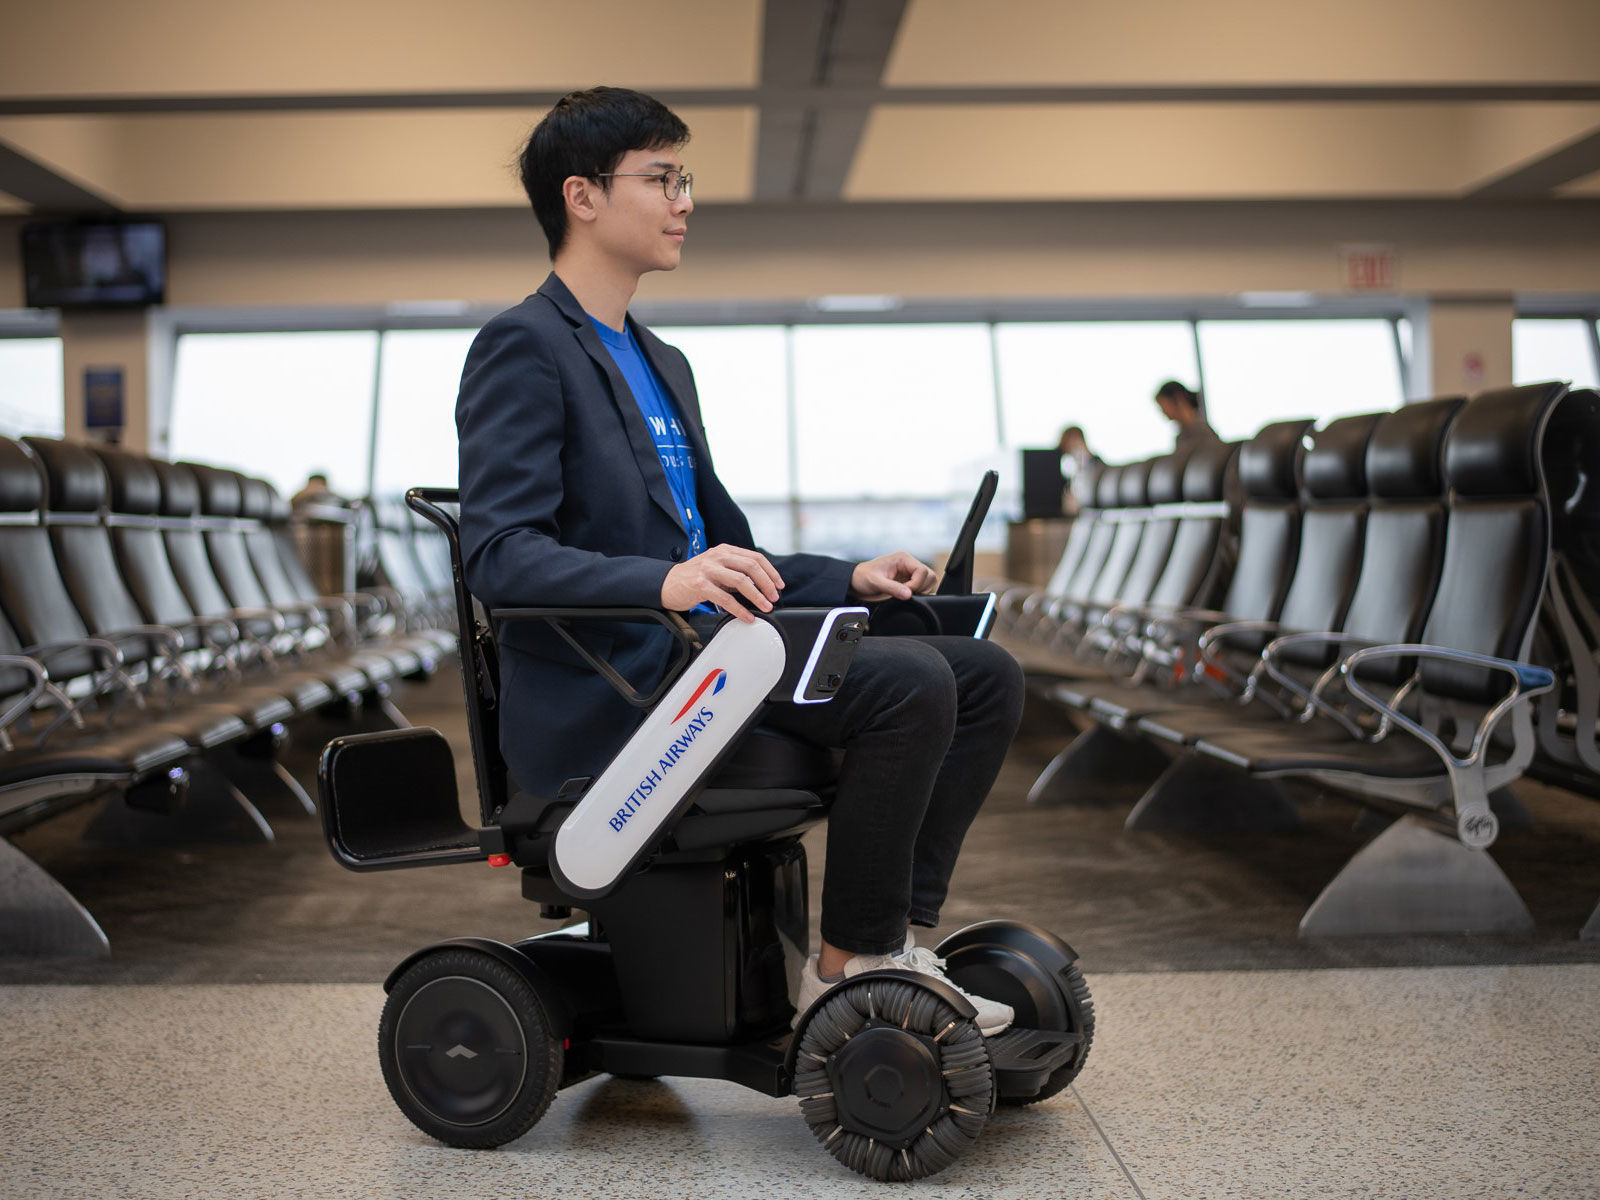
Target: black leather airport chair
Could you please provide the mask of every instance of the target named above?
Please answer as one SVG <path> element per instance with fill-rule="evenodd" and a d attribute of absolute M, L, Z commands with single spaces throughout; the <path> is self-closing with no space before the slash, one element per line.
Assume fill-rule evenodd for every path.
<path fill-rule="evenodd" d="M 286 637 L 290 648 L 297 644 L 284 615 L 268 605 L 230 515 L 201 515 L 201 489 L 195 471 L 188 466 L 152 459 L 161 483 L 164 539 L 173 570 L 192 607 L 206 616 L 225 616 L 235 621 L 260 651 L 266 667 L 277 666 L 273 642 Z M 306 664 L 344 695 L 371 693 L 381 698 L 381 690 L 402 671 L 388 655 L 355 649 Z M 223 495 L 222 506 L 226 508 L 230 477 L 218 481 L 212 491 Z M 209 554 L 212 543 L 223 548 L 220 563 Z M 359 673 L 360 688 L 349 687 L 351 671 Z M 237 509 L 237 483 L 232 484 L 233 507 Z"/>
<path fill-rule="evenodd" d="M 1089 715 L 1095 721 L 1049 762 L 1029 790 L 1032 803 L 1062 803 L 1087 790 L 1098 792 L 1107 778 L 1149 781 L 1166 769 L 1165 756 L 1118 732 L 1129 723 L 1173 705 L 1172 689 L 1185 684 L 1186 668 L 1198 656 L 1197 639 L 1208 627 L 1230 620 L 1276 620 L 1294 568 L 1300 525 L 1299 462 L 1310 420 L 1270 423 L 1240 448 L 1238 478 L 1245 495 L 1236 560 L 1220 609 L 1190 607 L 1161 615 L 1142 627 L 1136 640 L 1141 651 L 1124 679 L 1066 679 L 1049 684 L 1044 695 L 1052 703 Z M 1174 544 L 1186 554 L 1173 579 L 1192 579 L 1201 565 L 1192 558 L 1195 547 L 1222 543 L 1231 514 L 1215 527 L 1197 527 L 1192 538 Z"/>
<path fill-rule="evenodd" d="M 1240 480 L 1245 494 L 1237 559 L 1220 610 L 1190 609 L 1158 618 L 1146 640 L 1144 669 L 1136 672 L 1128 683 L 1091 684 L 1080 689 L 1069 683 L 1056 690 L 1055 697 L 1117 727 L 1171 704 L 1170 689 L 1144 686 L 1145 679 L 1168 680 L 1198 659 L 1198 640 L 1209 627 L 1235 622 L 1276 622 L 1297 564 L 1302 513 L 1299 478 L 1304 439 L 1313 424 L 1309 419 L 1270 423 L 1240 449 Z"/>
<path fill-rule="evenodd" d="M 1095 486 L 1097 518 L 1091 527 L 1083 550 L 1072 573 L 1040 604 L 1029 636 L 1047 643 L 1053 637 L 1059 625 L 1058 607 L 1070 598 L 1082 596 L 1088 592 L 1104 567 L 1118 531 L 1112 514 L 1120 510 L 1121 480 L 1124 470 L 1139 469 L 1139 463 L 1122 466 L 1109 466 L 1099 472 Z"/>
<path fill-rule="evenodd" d="M 282 561 L 270 525 L 274 492 L 266 481 L 235 475 L 240 497 L 240 519 L 236 528 L 250 566 L 270 603 L 281 611 L 301 613 L 316 624 L 324 646 L 334 637 L 336 624 L 352 637 L 359 633 L 353 600 L 343 597 L 327 597 L 302 593 Z M 442 656 L 440 639 L 401 634 L 375 640 L 366 648 L 382 652 L 391 648 L 414 657 L 419 666 L 417 673 L 432 674 Z M 339 639 L 343 644 L 350 644 L 347 637 Z"/>
<path fill-rule="evenodd" d="M 1070 488 L 1078 510 L 1069 531 L 1068 539 L 1045 587 L 1011 587 L 1002 594 L 997 605 L 996 631 L 1026 637 L 1043 614 L 1043 606 L 1052 597 L 1064 594 L 1087 550 L 1100 513 L 1097 503 L 1096 488 L 1103 467 L 1089 464 L 1074 475 Z"/>
<path fill-rule="evenodd" d="M 1312 933 L 1526 930 L 1532 920 L 1510 884 L 1482 851 L 1494 842 L 1500 826 L 1488 795 L 1521 777 L 1535 754 L 1532 699 L 1554 687 L 1554 673 L 1528 662 L 1550 562 L 1550 518 L 1540 455 L 1548 424 L 1567 390 L 1559 383 L 1486 392 L 1463 407 L 1446 437 L 1444 468 L 1449 493 L 1440 581 L 1417 642 L 1356 648 L 1338 666 L 1346 689 L 1378 719 L 1369 734 L 1340 736 L 1333 721 L 1288 737 L 1279 729 L 1202 737 L 1196 750 L 1263 778 L 1302 777 L 1340 789 L 1380 808 L 1409 814 L 1353 859 L 1307 913 L 1301 930 Z M 1373 905 L 1373 891 L 1385 892 L 1393 902 Z"/>

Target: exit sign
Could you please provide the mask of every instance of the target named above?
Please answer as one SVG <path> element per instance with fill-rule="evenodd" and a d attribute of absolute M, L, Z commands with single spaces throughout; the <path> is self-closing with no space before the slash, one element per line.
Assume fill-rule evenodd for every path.
<path fill-rule="evenodd" d="M 1345 289 L 1362 291 L 1371 290 L 1391 292 L 1397 290 L 1398 260 L 1392 245 L 1344 245 L 1339 248 L 1342 282 Z"/>

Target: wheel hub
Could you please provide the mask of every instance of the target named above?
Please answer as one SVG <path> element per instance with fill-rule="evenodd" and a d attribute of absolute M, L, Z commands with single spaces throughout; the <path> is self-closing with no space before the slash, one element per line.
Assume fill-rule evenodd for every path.
<path fill-rule="evenodd" d="M 521 1027 L 504 998 L 481 981 L 453 975 L 426 983 L 409 999 L 396 1024 L 395 1053 L 401 1079 L 414 1100 L 441 1121 L 460 1126 L 480 1125 L 495 1119 L 514 1101 L 526 1073 L 527 1047 Z"/>
<path fill-rule="evenodd" d="M 919 1136 L 944 1106 L 945 1097 L 938 1052 L 925 1037 L 888 1025 L 872 1023 L 856 1034 L 830 1058 L 828 1066 L 840 1126 L 894 1147 L 904 1146 Z"/>

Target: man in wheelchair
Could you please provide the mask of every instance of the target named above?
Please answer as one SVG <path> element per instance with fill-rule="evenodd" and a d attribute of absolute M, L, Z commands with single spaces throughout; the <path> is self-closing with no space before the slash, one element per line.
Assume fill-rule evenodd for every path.
<path fill-rule="evenodd" d="M 522 182 L 548 242 L 554 269 L 535 294 L 486 323 L 468 352 L 459 395 L 461 547 L 468 589 L 488 608 L 658 608 L 711 619 L 720 611 L 747 623 L 781 605 L 828 606 L 908 599 L 934 589 L 935 573 L 903 550 L 857 564 L 812 554 L 769 557 L 755 548 L 749 523 L 716 476 L 687 360 L 627 314 L 642 275 L 678 267 L 692 206 L 692 178 L 680 157 L 689 129 L 660 102 L 626 89 L 598 88 L 564 97 L 534 129 L 520 158 Z M 858 646 L 846 681 L 829 703 L 768 705 L 762 724 L 842 753 L 829 819 L 821 915 L 822 946 L 804 967 L 797 1004 L 801 1013 L 838 981 L 888 967 L 945 978 L 932 950 L 916 945 L 910 926 L 935 927 L 965 833 L 992 786 L 1020 718 L 1024 682 L 1016 662 L 1003 649 L 971 636 L 869 638 Z M 650 686 L 666 671 L 674 641 L 660 626 L 588 621 L 568 639 L 536 621 L 500 627 L 500 743 L 512 777 L 524 792 L 555 796 L 569 779 L 598 776 L 643 718 L 586 659 L 603 658 L 624 678 Z M 966 993 L 986 1037 L 1009 1027 L 1014 1010 L 999 1001 Z"/>

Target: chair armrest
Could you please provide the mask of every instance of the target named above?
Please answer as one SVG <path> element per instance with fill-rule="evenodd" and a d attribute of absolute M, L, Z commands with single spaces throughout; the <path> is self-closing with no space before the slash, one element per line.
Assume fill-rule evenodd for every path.
<path fill-rule="evenodd" d="M 1496 723 L 1521 700 L 1550 691 L 1557 681 L 1554 672 L 1544 667 L 1469 651 L 1419 644 L 1364 647 L 1345 657 L 1339 670 L 1349 693 L 1422 741 L 1439 755 L 1455 786 L 1458 835 L 1463 844 L 1479 849 L 1493 842 L 1499 823 L 1491 812 L 1482 779 L 1481 762 Z M 1480 719 L 1465 757 L 1455 754 L 1443 740 L 1390 702 L 1381 700 L 1362 685 L 1356 675 L 1361 663 L 1395 657 L 1414 657 L 1461 663 L 1497 671 L 1510 677 L 1510 688 Z"/>
<path fill-rule="evenodd" d="M 1373 645 L 1369 640 L 1341 631 L 1306 631 L 1284 635 L 1272 640 L 1262 649 L 1260 666 L 1277 684 L 1302 701 L 1303 706 L 1296 716 L 1299 721 L 1308 722 L 1319 713 L 1331 718 L 1355 738 L 1361 740 L 1377 740 L 1387 732 L 1388 722 L 1385 717 L 1375 738 L 1342 711 L 1323 698 L 1323 692 L 1331 681 L 1338 678 L 1342 662 L 1336 659 L 1309 688 L 1283 670 L 1277 661 L 1284 649 L 1294 646 L 1323 644 L 1345 646 L 1355 643 L 1362 647 Z M 1391 705 L 1398 702 L 1398 694 L 1390 698 Z"/>
<path fill-rule="evenodd" d="M 28 712 L 46 695 L 66 709 L 72 709 L 73 703 L 58 686 L 51 681 L 43 665 L 37 660 L 23 655 L 3 654 L 0 658 L 0 668 L 18 669 L 31 676 L 31 684 L 27 691 L 15 697 L 0 713 L 0 732 L 5 730 L 24 714 Z"/>

